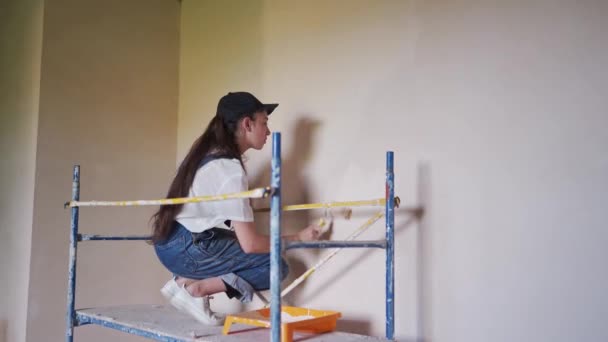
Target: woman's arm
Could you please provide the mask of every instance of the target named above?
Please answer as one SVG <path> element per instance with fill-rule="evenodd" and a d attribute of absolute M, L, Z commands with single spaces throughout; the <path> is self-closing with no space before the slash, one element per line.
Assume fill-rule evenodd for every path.
<path fill-rule="evenodd" d="M 257 233 L 254 222 L 250 222 L 232 221 L 232 223 L 240 245 L 244 252 L 248 254 L 255 253 L 269 253 L 270 249 L 270 240 L 268 236 Z M 310 225 L 296 234 L 282 236 L 283 239 L 289 241 L 310 241 L 317 240 L 320 235 L 320 228 L 315 225 Z"/>

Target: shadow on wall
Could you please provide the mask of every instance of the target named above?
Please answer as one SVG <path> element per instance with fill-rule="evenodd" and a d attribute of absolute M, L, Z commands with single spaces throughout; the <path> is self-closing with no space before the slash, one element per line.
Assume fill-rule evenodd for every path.
<path fill-rule="evenodd" d="M 309 184 L 302 171 L 310 160 L 312 151 L 315 132 L 320 127 L 320 122 L 309 118 L 304 114 L 299 114 L 300 118 L 295 123 L 288 137 L 293 137 L 293 142 L 287 154 L 283 150 L 281 170 L 282 205 L 310 203 Z M 305 250 L 292 250 L 288 252 L 287 257 L 290 269 L 288 277 L 283 281 L 283 285 L 290 283 L 300 275 L 305 272 L 308 267 L 304 261 L 305 255 L 317 255 L 321 252 L 313 248 Z M 312 216 L 309 211 L 294 211 L 282 213 L 282 234 L 294 234 L 310 224 Z M 271 174 L 270 161 L 250 184 L 250 188 L 268 186 Z M 258 231 L 264 234 L 270 234 L 269 213 L 258 213 L 255 218 Z M 298 292 L 296 288 L 286 299 L 288 304 L 298 302 Z M 269 207 L 269 200 L 265 200 L 258 200 L 254 202 L 254 208 Z M 287 138 L 283 137 L 283 142 Z"/>
<path fill-rule="evenodd" d="M 432 257 L 432 245 L 431 232 L 432 226 L 430 222 L 431 202 L 431 168 L 428 162 L 423 162 L 418 165 L 418 191 L 417 196 L 420 207 L 424 209 L 424 215 L 422 215 L 418 225 L 416 262 L 417 268 L 417 316 L 418 320 L 417 325 L 417 342 L 427 342 L 432 340 L 431 329 L 433 325 L 432 318 L 432 281 L 431 277 Z"/>
<path fill-rule="evenodd" d="M 418 231 L 416 243 L 416 275 L 417 301 L 416 314 L 417 318 L 416 329 L 416 337 L 396 336 L 396 340 L 408 342 L 429 342 L 433 340 L 432 332 L 431 330 L 433 325 L 432 316 L 432 281 L 431 277 L 432 271 L 432 242 L 431 244 L 432 226 L 430 221 L 432 209 L 431 208 L 431 168 L 429 162 L 419 162 L 417 170 L 417 198 L 419 207 L 418 218 Z"/>
<path fill-rule="evenodd" d="M 0 342 L 7 342 L 7 324 L 8 324 L 7 320 L 0 320 Z"/>
<path fill-rule="evenodd" d="M 316 286 L 317 290 L 311 293 L 304 299 L 306 302 L 314 300 L 316 296 L 317 296 L 326 288 L 337 281 L 342 278 L 355 268 L 355 266 L 364 260 L 368 259 L 374 251 L 373 249 L 365 249 L 352 263 L 351 267 L 335 274 L 335 276 L 327 279 L 323 284 Z M 402 224 L 395 226 L 395 238 L 397 238 L 397 233 L 403 231 L 414 223 L 417 219 L 416 215 L 412 214 L 408 220 Z M 396 209 L 394 214 L 398 215 L 400 211 L 405 214 L 413 212 L 409 209 L 405 208 L 403 209 Z"/>
<path fill-rule="evenodd" d="M 401 207 L 395 209 L 395 215 L 408 215 L 408 219 L 404 222 L 395 226 L 395 239 L 414 223 L 418 223 L 416 262 L 417 268 L 417 328 L 416 337 L 396 336 L 398 341 L 427 342 L 431 340 L 432 314 L 431 310 L 432 298 L 430 287 L 432 283 L 430 276 L 432 272 L 430 268 L 432 264 L 430 258 L 432 254 L 430 225 L 428 218 L 431 189 L 430 184 L 430 166 L 426 163 L 420 163 L 418 167 L 417 186 L 418 205 L 414 207 Z M 367 335 L 371 335 L 371 325 L 368 321 L 346 320 L 340 319 L 338 323 L 337 330 Z M 338 273 L 332 278 L 327 279 L 324 283 L 317 286 L 318 290 L 313 292 L 303 299 L 305 302 L 311 301 L 320 294 L 323 289 L 343 277 L 356 267 L 350 267 L 343 272 Z M 356 265 L 369 257 L 373 250 L 368 249 L 359 254 L 358 258 L 352 262 L 352 266 Z M 357 211 L 357 215 L 371 216 L 377 212 L 376 210 L 364 209 Z"/>

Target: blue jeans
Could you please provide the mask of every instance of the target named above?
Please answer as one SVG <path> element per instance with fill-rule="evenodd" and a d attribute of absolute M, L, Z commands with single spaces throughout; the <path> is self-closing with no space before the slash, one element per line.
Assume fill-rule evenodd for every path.
<path fill-rule="evenodd" d="M 215 277 L 219 277 L 228 285 L 240 294 L 239 299 L 243 302 L 248 302 L 252 300 L 253 292 L 257 290 L 265 290 L 270 288 L 270 253 L 256 254 L 246 254 L 242 249 L 234 232 L 223 228 L 213 228 L 197 234 L 192 233 L 179 223 L 175 221 L 173 232 L 167 240 L 154 246 L 157 255 L 161 263 L 174 275 L 194 279 L 203 279 Z M 288 273 L 288 265 L 282 257 L 281 262 L 281 280 L 285 279 Z"/>

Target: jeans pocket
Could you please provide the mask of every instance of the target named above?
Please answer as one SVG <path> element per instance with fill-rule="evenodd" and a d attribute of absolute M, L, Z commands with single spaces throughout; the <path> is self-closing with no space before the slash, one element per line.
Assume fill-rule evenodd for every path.
<path fill-rule="evenodd" d="M 209 229 L 199 233 L 191 233 L 193 243 L 196 245 L 208 243 L 209 242 L 217 235 L 214 229 Z"/>
<path fill-rule="evenodd" d="M 199 251 L 207 256 L 214 257 L 221 256 L 236 243 L 238 245 L 236 238 L 223 232 L 223 228 L 212 228 L 196 236 L 193 236 L 194 245 Z"/>

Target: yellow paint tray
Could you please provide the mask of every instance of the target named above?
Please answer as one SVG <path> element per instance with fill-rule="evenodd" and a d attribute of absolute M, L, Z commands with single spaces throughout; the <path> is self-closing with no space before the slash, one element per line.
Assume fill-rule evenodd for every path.
<path fill-rule="evenodd" d="M 294 331 L 314 333 L 322 333 L 335 330 L 337 319 L 341 317 L 341 312 L 309 309 L 305 308 L 286 306 L 282 306 L 281 313 L 281 342 L 292 342 Z M 271 324 L 270 312 L 270 308 L 261 309 L 226 316 L 225 322 L 223 330 L 223 334 L 228 335 L 232 323 L 238 323 L 260 327 L 270 328 Z"/>

